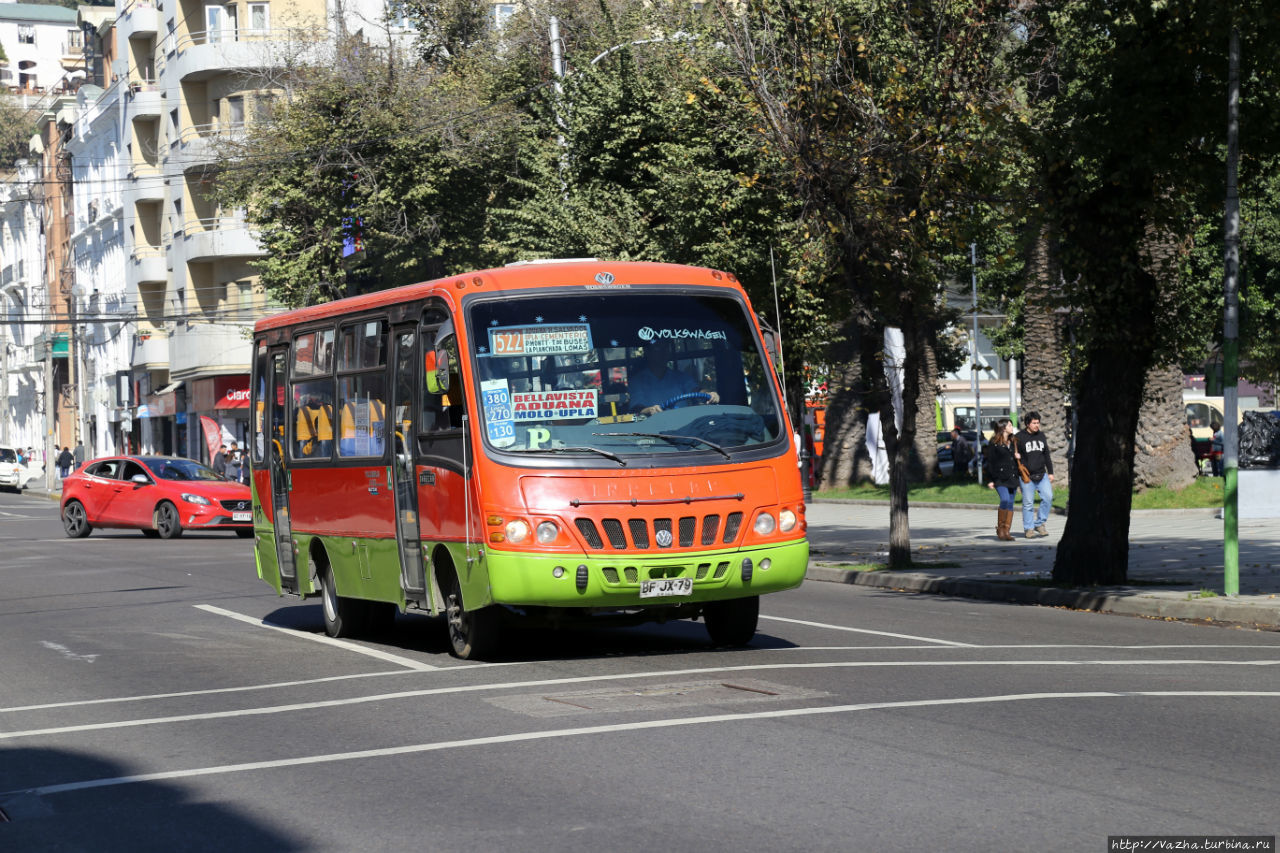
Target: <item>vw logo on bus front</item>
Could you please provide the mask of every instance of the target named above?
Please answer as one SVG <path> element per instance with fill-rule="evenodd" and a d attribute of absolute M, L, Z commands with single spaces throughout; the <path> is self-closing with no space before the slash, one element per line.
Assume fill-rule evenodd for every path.
<path fill-rule="evenodd" d="M 667 530 L 661 530 L 656 533 L 656 541 L 659 546 L 665 548 L 671 546 L 673 541 L 672 533 Z"/>

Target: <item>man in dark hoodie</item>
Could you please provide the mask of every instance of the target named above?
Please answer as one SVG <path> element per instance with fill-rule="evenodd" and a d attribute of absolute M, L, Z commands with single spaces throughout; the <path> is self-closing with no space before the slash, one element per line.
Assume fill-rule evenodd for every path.
<path fill-rule="evenodd" d="M 1030 475 L 1030 481 L 1021 484 L 1022 498 L 1022 519 L 1025 536 L 1029 539 L 1048 535 L 1046 527 L 1051 510 L 1053 493 L 1052 484 L 1054 478 L 1052 462 L 1045 435 L 1041 428 L 1039 412 L 1030 412 L 1026 414 L 1025 428 L 1015 435 L 1016 455 Z M 1042 499 L 1037 511 L 1034 506 L 1037 491 Z"/>

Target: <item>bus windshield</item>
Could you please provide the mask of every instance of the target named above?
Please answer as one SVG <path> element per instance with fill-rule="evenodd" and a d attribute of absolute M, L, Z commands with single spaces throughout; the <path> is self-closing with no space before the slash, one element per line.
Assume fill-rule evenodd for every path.
<path fill-rule="evenodd" d="M 744 302 L 728 293 L 614 290 L 589 294 L 541 293 L 499 301 L 477 299 L 467 306 L 482 408 L 483 433 L 489 447 L 508 452 L 590 456 L 595 463 L 626 465 L 628 457 L 696 453 L 729 460 L 731 449 L 779 441 L 784 428 L 774 384 Z"/>

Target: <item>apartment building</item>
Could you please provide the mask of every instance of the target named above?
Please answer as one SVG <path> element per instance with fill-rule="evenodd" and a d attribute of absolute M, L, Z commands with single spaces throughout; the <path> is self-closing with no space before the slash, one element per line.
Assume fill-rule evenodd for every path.
<path fill-rule="evenodd" d="M 127 81 L 125 146 L 127 165 L 124 212 L 127 283 L 139 309 L 131 366 L 139 419 L 159 422 L 138 437 L 151 449 L 207 459 L 204 430 L 215 425 L 223 437 L 245 442 L 248 435 L 250 345 L 247 331 L 269 306 L 252 263 L 263 254 L 241 211 L 224 209 L 210 197 L 221 160 L 221 142 L 244 132 L 245 124 L 265 114 L 277 92 L 272 72 L 290 63 L 322 60 L 337 30 L 385 33 L 388 10 L 380 0 L 330 6 L 325 0 L 202 2 L 198 0 L 131 0 L 122 7 L 116 21 L 117 73 Z"/>
<path fill-rule="evenodd" d="M 83 6 L 62 28 L 78 32 L 76 68 L 61 67 L 56 86 L 32 103 L 38 129 L 25 170 L 0 179 L 0 269 L 4 270 L 2 367 L 10 401 L 0 422 L 11 442 L 44 449 L 84 443 L 90 455 L 124 451 L 170 453 L 208 460 L 206 428 L 241 441 L 248 432 L 249 328 L 269 307 L 252 262 L 263 254 L 241 211 L 219 208 L 211 193 L 222 161 L 221 144 L 263 113 L 277 93 L 272 73 L 290 63 L 325 61 L 337 31 L 362 35 L 374 45 L 413 37 L 403 18 L 378 0 L 330 6 L 326 0 L 292 0 L 287 4 L 242 0 L 218 4 L 179 0 L 123 0 L 116 8 Z"/>
<path fill-rule="evenodd" d="M 0 89 L 25 98 L 36 98 L 49 91 L 67 92 L 75 85 L 81 66 L 82 33 L 78 27 L 76 10 L 54 5 L 0 2 L 0 42 L 8 61 L 0 65 Z"/>
<path fill-rule="evenodd" d="M 43 329 L 39 326 L 25 321 L 44 303 L 43 266 L 44 245 L 39 218 L 39 207 L 32 193 L 38 185 L 38 167 L 29 160 L 21 160 L 15 171 L 0 183 L 0 387 L 5 397 L 0 403 L 0 445 L 15 447 L 42 447 L 44 431 L 43 407 L 44 389 L 42 360 L 37 357 L 36 339 Z"/>

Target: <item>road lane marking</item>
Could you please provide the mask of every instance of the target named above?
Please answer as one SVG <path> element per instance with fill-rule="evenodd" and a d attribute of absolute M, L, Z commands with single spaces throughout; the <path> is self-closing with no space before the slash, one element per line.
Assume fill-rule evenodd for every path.
<path fill-rule="evenodd" d="M 526 732 L 363 750 L 139 774 L 62 783 L 0 793 L 0 799 L 17 795 L 42 796 L 137 783 L 162 781 L 332 763 L 345 761 L 392 757 L 455 749 L 667 728 L 672 727 L 862 712 L 866 711 L 1035 701 L 1108 698 L 1280 698 L 1280 691 L 1097 691 L 1093 692 L 1012 694 L 975 697 L 884 702 L 769 710 L 734 714 L 722 714 Z"/>
<path fill-rule="evenodd" d="M 919 636 L 857 628 L 774 616 L 760 615 L 760 619 L 769 620 L 834 630 L 859 633 L 932 643 L 948 646 L 963 647 L 970 647 L 972 644 Z"/>
<path fill-rule="evenodd" d="M 0 730 L 0 742 L 24 738 L 256 716 L 262 716 L 453 694 L 475 693 L 503 690 L 542 689 L 550 686 L 721 673 L 752 672 L 775 670 L 986 666 L 991 667 L 1112 666 L 1278 666 L 1280 660 L 1240 661 L 1212 660 L 1134 660 L 1112 661 L 1090 660 L 1051 660 L 1017 661 L 996 660 L 992 661 L 916 661 L 828 662 L 757 664 L 727 667 L 706 667 L 650 672 L 636 672 L 499 683 L 428 688 L 364 696 L 238 709 L 4 732 Z"/>
<path fill-rule="evenodd" d="M 324 635 L 313 634 L 211 605 L 197 604 L 195 608 L 211 613 L 227 617 L 259 627 L 263 627 L 293 636 L 336 647 L 395 664 L 412 670 L 427 671 L 439 669 L 439 667 L 419 661 Z"/>

